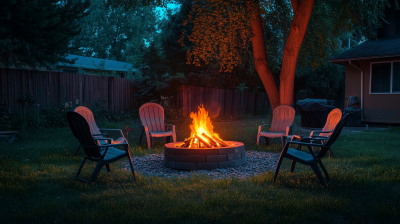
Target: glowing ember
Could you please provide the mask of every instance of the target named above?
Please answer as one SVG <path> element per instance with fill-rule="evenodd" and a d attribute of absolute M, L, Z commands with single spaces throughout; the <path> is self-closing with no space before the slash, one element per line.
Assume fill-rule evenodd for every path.
<path fill-rule="evenodd" d="M 190 116 L 193 120 L 193 124 L 190 125 L 191 133 L 191 137 L 185 139 L 184 143 L 180 145 L 180 147 L 193 148 L 201 148 L 224 147 L 229 146 L 219 138 L 218 134 L 213 132 L 213 127 L 207 112 L 201 104 L 198 113 L 191 113 Z"/>

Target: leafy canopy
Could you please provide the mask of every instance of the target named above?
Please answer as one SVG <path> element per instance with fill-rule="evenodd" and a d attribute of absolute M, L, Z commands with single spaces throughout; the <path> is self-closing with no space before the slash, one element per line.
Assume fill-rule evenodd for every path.
<path fill-rule="evenodd" d="M 8 67 L 13 66 L 17 67 L 28 66 L 35 68 L 39 66 L 50 66 L 58 62 L 72 62 L 64 58 L 66 53 L 70 52 L 72 48 L 69 44 L 71 39 L 80 32 L 79 21 L 88 14 L 87 8 L 91 5 L 89 0 L 18 0 L 0 1 L 0 66 Z"/>

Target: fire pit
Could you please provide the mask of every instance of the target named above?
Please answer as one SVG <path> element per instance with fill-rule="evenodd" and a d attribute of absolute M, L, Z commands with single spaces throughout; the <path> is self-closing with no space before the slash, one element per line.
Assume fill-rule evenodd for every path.
<path fill-rule="evenodd" d="M 193 124 L 190 126 L 191 130 L 191 137 L 187 138 L 184 142 L 170 143 L 165 144 L 164 149 L 164 156 L 165 166 L 174 169 L 197 170 L 222 168 L 233 167 L 243 165 L 246 161 L 246 154 L 244 144 L 240 142 L 230 141 L 223 141 L 219 136 L 219 135 L 213 132 L 213 127 L 206 111 L 202 106 L 199 109 L 198 113 L 191 113 L 190 116 L 193 120 Z"/>

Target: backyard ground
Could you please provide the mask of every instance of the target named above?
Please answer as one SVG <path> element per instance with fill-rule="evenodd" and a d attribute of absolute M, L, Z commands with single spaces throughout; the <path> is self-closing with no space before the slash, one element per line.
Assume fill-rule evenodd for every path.
<path fill-rule="evenodd" d="M 400 152 L 399 127 L 390 127 L 386 130 L 343 134 L 333 146 L 336 158 L 326 157 L 323 161 L 332 179 L 327 187 L 322 187 L 310 168 L 299 164 L 294 173 L 287 172 L 291 161 L 285 160 L 276 183 L 272 182 L 274 173 L 270 171 L 245 179 L 233 178 L 213 179 L 205 175 L 195 175 L 189 178 L 162 178 L 137 174 L 138 181 L 134 182 L 130 169 L 125 171 L 125 161 L 113 162 L 111 173 L 102 171 L 94 184 L 87 184 L 76 180 L 75 175 L 83 155 L 83 150 L 74 156 L 78 143 L 68 128 L 33 129 L 20 132 L 19 139 L 10 145 L 0 145 L 0 211 L 1 223 L 153 223 L 161 222 L 166 223 L 400 223 Z M 213 121 L 214 129 L 224 139 L 244 142 L 247 151 L 261 151 L 279 153 L 283 146 L 276 140 L 271 146 L 255 145 L 258 125 L 268 122 L 268 117 L 250 117 L 233 121 Z M 163 154 L 163 141 L 157 141 L 154 149 L 150 152 L 145 145 L 137 146 L 140 129 L 129 131 L 128 137 L 132 157 L 138 157 L 156 153 Z M 176 123 L 177 139 L 181 141 L 190 134 L 189 121 Z M 124 123 L 110 123 L 104 124 L 106 128 L 134 127 L 138 120 Z M 81 176 L 89 179 L 95 163 L 88 162 L 83 169 Z M 294 122 L 299 123 L 299 116 Z"/>

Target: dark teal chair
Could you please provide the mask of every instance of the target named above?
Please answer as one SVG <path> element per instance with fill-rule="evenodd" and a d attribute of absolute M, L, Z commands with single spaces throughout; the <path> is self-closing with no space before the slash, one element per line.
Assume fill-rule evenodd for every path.
<path fill-rule="evenodd" d="M 94 137 L 92 134 L 88 123 L 84 117 L 78 113 L 71 111 L 67 112 L 67 113 L 67 119 L 72 131 L 73 135 L 77 138 L 85 153 L 85 155 L 79 168 L 76 177 L 80 180 L 89 183 L 93 183 L 96 179 L 99 173 L 103 166 L 106 166 L 108 173 L 111 169 L 110 164 L 123 158 L 128 157 L 130 164 L 131 169 L 135 182 L 136 180 L 131 157 L 129 151 L 129 147 L 128 143 L 114 144 L 106 144 L 111 142 L 112 138 Z M 82 168 L 87 159 L 88 160 L 98 162 L 92 174 L 90 181 L 85 180 L 79 177 Z M 104 142 L 99 140 L 104 140 L 108 143 L 98 145 L 97 142 Z M 125 150 L 120 150 L 113 147 L 121 147 Z"/>
<path fill-rule="evenodd" d="M 347 121 L 348 114 L 345 114 L 338 123 L 330 136 L 322 142 L 320 138 L 304 137 L 299 141 L 293 141 L 297 138 L 294 136 L 292 140 L 286 143 L 281 153 L 277 166 L 273 182 L 275 182 L 283 159 L 286 158 L 292 160 L 291 167 L 291 172 L 294 172 L 296 162 L 307 165 L 311 167 L 322 185 L 325 186 L 326 184 L 319 167 L 320 166 L 328 182 L 330 181 L 328 173 L 322 162 L 322 160 L 330 149 L 332 145 L 338 138 L 343 128 Z M 302 146 L 306 146 L 309 152 L 308 153 L 301 151 Z M 312 147 L 319 147 L 320 149 L 318 153 L 314 152 Z M 290 144 L 294 144 L 297 145 L 297 149 L 289 148 Z"/>

